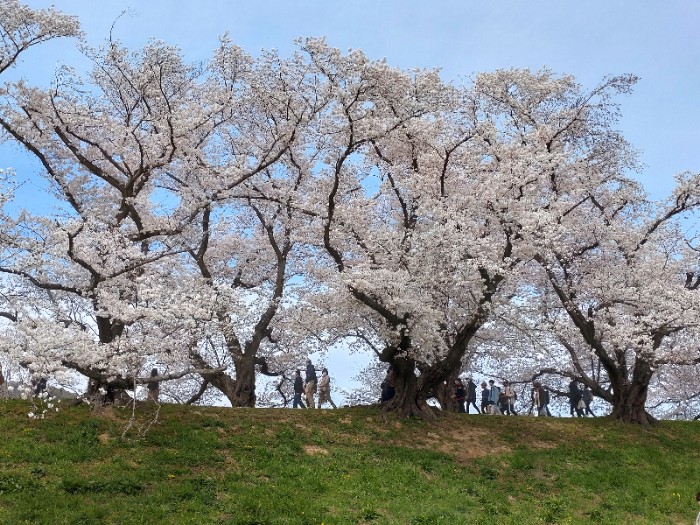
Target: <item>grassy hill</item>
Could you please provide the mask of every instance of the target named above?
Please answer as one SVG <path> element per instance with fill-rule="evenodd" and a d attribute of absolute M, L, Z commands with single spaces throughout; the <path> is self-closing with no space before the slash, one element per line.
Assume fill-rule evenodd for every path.
<path fill-rule="evenodd" d="M 0 400 L 0 524 L 246 524 L 492 524 L 496 525 L 521 524 L 691 524 L 697 511 L 693 497 L 700 488 L 700 422 L 664 422 L 652 429 L 617 424 L 603 419 L 572 419 L 444 415 L 436 426 L 420 421 L 384 421 L 374 409 L 307 410 L 239 409 L 166 406 L 142 439 L 137 432 L 146 428 L 154 408 L 141 408 L 134 426 L 122 437 L 130 416 L 129 409 L 104 409 L 98 414 L 84 407 L 64 409 L 41 422 L 27 419 L 27 403 Z"/>

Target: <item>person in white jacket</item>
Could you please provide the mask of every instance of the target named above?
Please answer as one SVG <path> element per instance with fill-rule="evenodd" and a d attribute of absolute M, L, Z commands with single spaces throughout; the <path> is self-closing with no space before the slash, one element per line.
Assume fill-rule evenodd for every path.
<path fill-rule="evenodd" d="M 505 409 L 505 414 L 516 415 L 515 406 L 516 394 L 514 390 L 508 381 L 504 380 L 503 385 L 504 387 L 503 392 L 506 398 Z"/>
<path fill-rule="evenodd" d="M 319 410 L 324 402 L 329 402 L 331 406 L 335 409 L 337 408 L 330 396 L 330 380 L 327 369 L 323 367 L 321 377 L 319 381 L 319 389 L 318 408 Z"/>
<path fill-rule="evenodd" d="M 698 506 L 700 506 L 700 492 L 698 492 L 696 496 L 696 501 Z M 695 525 L 700 525 L 700 511 L 697 516 Z"/>

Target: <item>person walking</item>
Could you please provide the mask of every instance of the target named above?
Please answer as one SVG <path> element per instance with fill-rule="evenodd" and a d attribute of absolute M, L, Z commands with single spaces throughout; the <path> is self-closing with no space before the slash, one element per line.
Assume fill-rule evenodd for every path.
<path fill-rule="evenodd" d="M 503 384 L 504 388 L 503 392 L 505 396 L 504 413 L 511 415 L 517 415 L 514 406 L 517 396 L 514 390 L 508 381 L 505 379 Z"/>
<path fill-rule="evenodd" d="M 582 393 L 582 399 L 584 403 L 585 407 L 585 415 L 589 415 L 593 417 L 596 417 L 592 410 L 590 406 L 593 400 L 593 396 L 592 392 L 588 386 L 585 387 Z"/>
<path fill-rule="evenodd" d="M 330 380 L 327 368 L 323 368 L 321 377 L 319 381 L 319 390 L 318 409 L 321 409 L 323 403 L 329 402 L 333 409 L 337 408 L 330 396 Z"/>
<path fill-rule="evenodd" d="M 304 409 L 307 407 L 302 400 L 302 395 L 304 392 L 304 385 L 300 370 L 298 368 L 295 373 L 294 384 L 294 389 L 293 408 L 299 407 Z"/>
<path fill-rule="evenodd" d="M 458 408 L 458 413 L 465 413 L 465 401 L 467 397 L 467 391 L 461 379 L 457 378 L 454 383 L 454 387 L 452 397 L 456 400 Z"/>
<path fill-rule="evenodd" d="M 489 391 L 488 386 L 486 382 L 482 382 L 481 385 L 482 390 L 481 393 L 481 414 L 489 414 Z"/>
<path fill-rule="evenodd" d="M 0 369 L 0 399 L 5 399 L 9 398 L 9 391 L 8 386 L 6 383 L 5 377 L 3 375 L 2 369 Z"/>
<path fill-rule="evenodd" d="M 534 416 L 538 416 L 539 412 L 539 391 L 536 385 L 538 383 L 534 383 L 531 392 L 531 402 L 529 410 L 527 415 L 532 415 L 533 407 L 535 412 Z"/>
<path fill-rule="evenodd" d="M 306 404 L 308 408 L 314 408 L 314 395 L 317 390 L 317 378 L 315 369 L 310 359 L 307 359 L 306 363 L 305 380 L 304 388 L 306 399 Z"/>
<path fill-rule="evenodd" d="M 395 377 L 393 367 L 389 366 L 386 373 L 384 380 L 381 386 L 381 402 L 385 402 L 391 400 L 395 395 Z"/>
<path fill-rule="evenodd" d="M 696 495 L 696 502 L 699 507 L 700 505 L 700 493 L 699 491 Z M 700 525 L 700 512 L 699 512 L 696 519 L 695 525 Z"/>
<path fill-rule="evenodd" d="M 495 415 L 503 415 L 499 407 L 500 388 L 495 385 L 495 380 L 489 380 L 489 398 L 488 396 L 490 414 Z"/>
<path fill-rule="evenodd" d="M 477 414 L 479 414 L 480 410 L 476 403 L 477 398 L 476 391 L 476 384 L 474 383 L 472 378 L 469 378 L 467 385 L 467 392 L 466 413 L 469 414 L 470 406 L 474 406 Z"/>
<path fill-rule="evenodd" d="M 550 415 L 548 410 L 549 398 L 549 392 L 540 382 L 534 383 L 535 391 L 534 398 L 537 402 L 537 412 L 538 416 L 543 417 Z"/>
<path fill-rule="evenodd" d="M 147 383 L 147 400 L 155 403 L 159 403 L 159 392 L 160 394 L 159 381 L 152 380 Z M 150 377 L 153 378 L 158 376 L 158 371 L 156 367 L 151 370 Z"/>
<path fill-rule="evenodd" d="M 574 378 L 569 384 L 569 392 L 568 394 L 570 406 L 570 415 L 573 417 L 575 413 L 577 417 L 583 417 L 583 411 L 579 407 L 579 403 L 581 400 L 582 394 L 579 388 L 578 383 Z"/>

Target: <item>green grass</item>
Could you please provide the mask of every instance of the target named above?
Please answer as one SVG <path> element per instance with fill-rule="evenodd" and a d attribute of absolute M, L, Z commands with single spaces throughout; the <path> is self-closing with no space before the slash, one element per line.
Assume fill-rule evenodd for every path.
<path fill-rule="evenodd" d="M 450 524 L 585 524 L 636 525 L 693 523 L 696 511 L 694 496 L 700 488 L 700 422 L 664 422 L 654 428 L 621 425 L 604 419 L 561 419 L 444 415 L 436 425 L 414 420 L 384 420 L 372 409 L 341 409 L 336 411 L 262 410 L 166 406 L 143 440 L 133 431 L 122 438 L 130 413 L 117 409 L 94 413 L 86 408 L 66 408 L 42 421 L 28 420 L 26 404 L 18 401 L 0 401 L 0 524 L 222 524 L 243 525 L 266 524 Z M 149 420 L 148 407 L 139 416 L 140 424 Z"/>

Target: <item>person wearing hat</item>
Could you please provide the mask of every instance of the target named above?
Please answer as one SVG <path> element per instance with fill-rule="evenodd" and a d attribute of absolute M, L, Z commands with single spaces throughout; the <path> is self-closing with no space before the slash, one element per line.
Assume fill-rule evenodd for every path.
<path fill-rule="evenodd" d="M 159 402 L 160 386 L 160 382 L 152 378 L 147 384 L 147 399 L 152 402 L 158 404 Z M 158 368 L 153 368 L 150 373 L 150 377 L 154 378 L 158 376 Z"/>
<path fill-rule="evenodd" d="M 485 381 L 481 383 L 482 392 L 481 390 L 481 414 L 489 414 L 489 395 L 490 391 L 489 391 L 487 383 Z"/>

